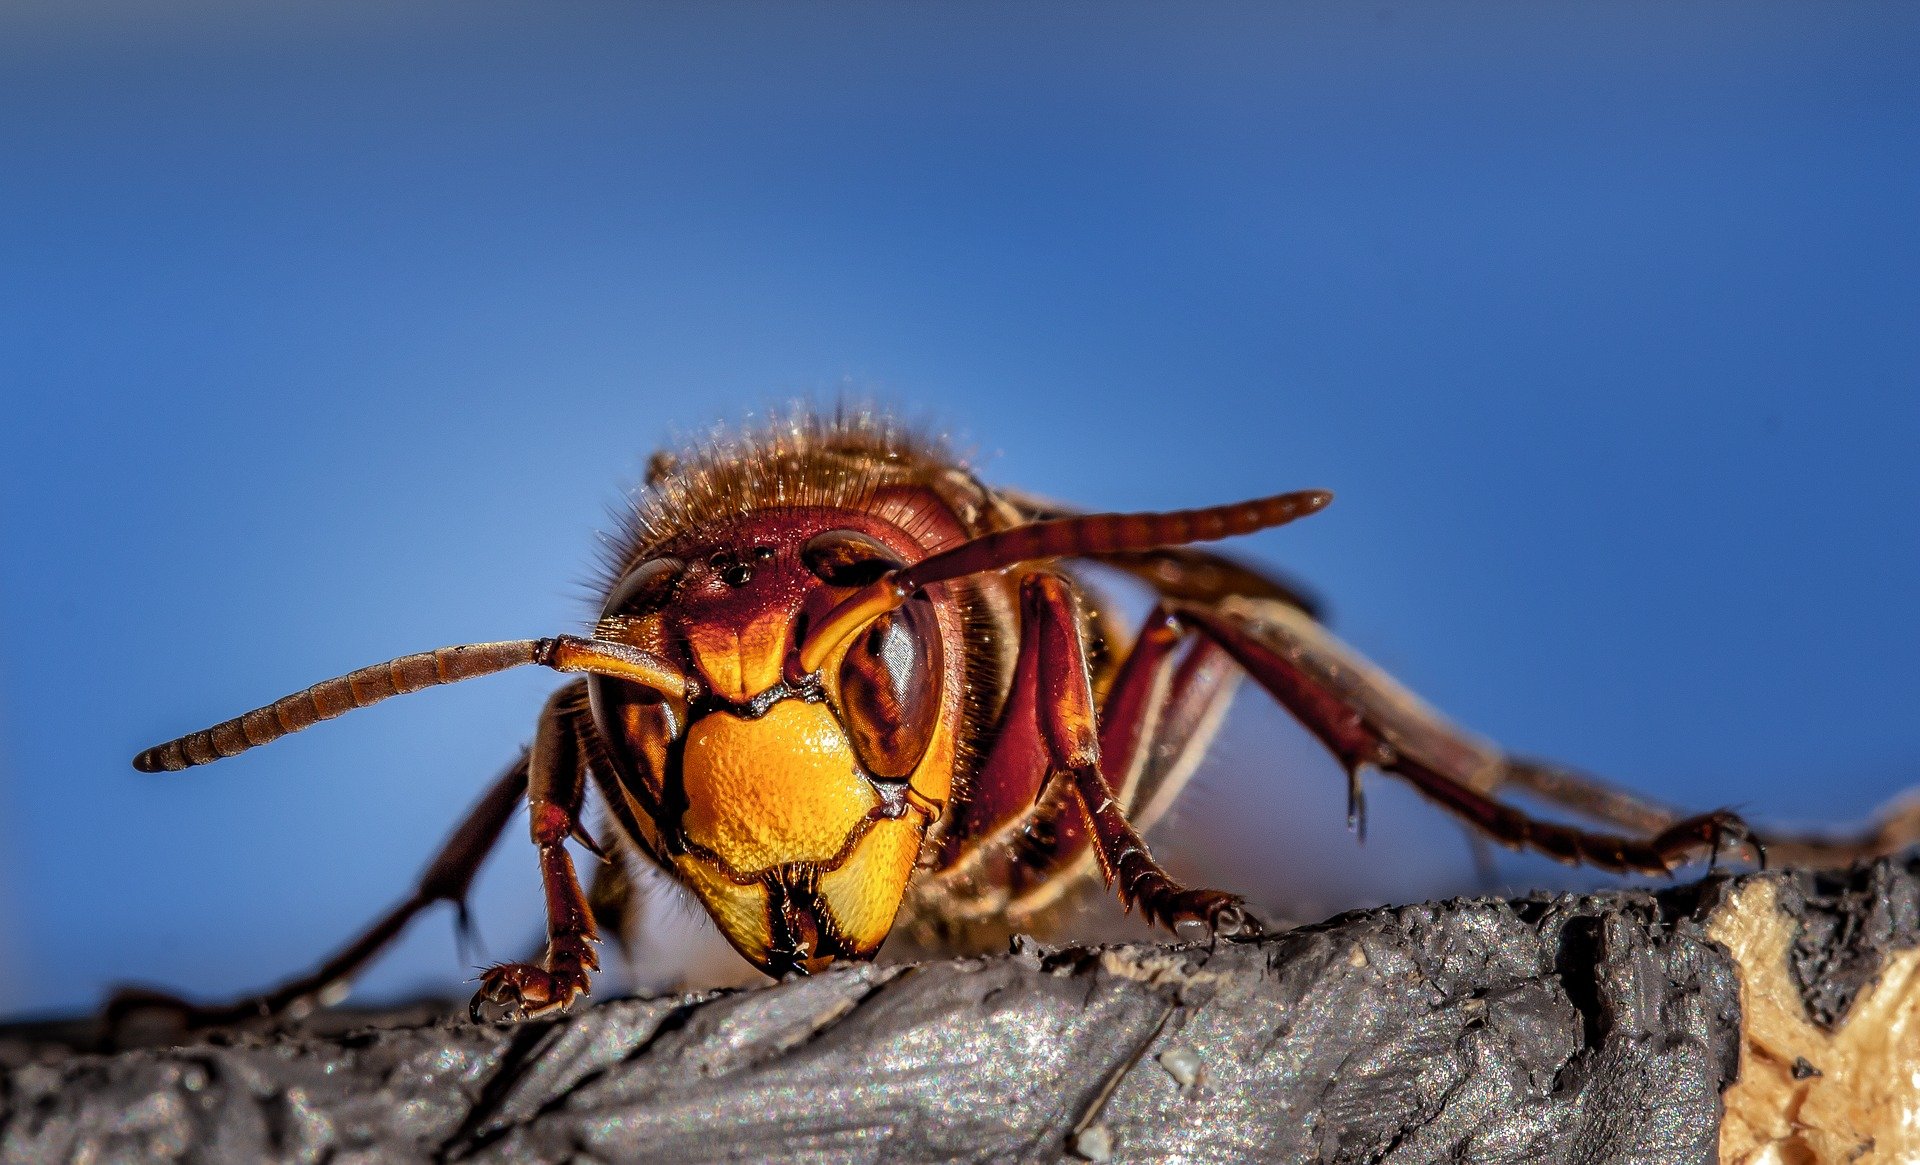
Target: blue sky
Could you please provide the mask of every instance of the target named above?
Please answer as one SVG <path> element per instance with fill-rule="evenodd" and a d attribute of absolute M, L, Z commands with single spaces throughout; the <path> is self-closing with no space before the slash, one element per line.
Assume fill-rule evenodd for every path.
<path fill-rule="evenodd" d="M 164 16 L 110 7 L 10 5 L 0 24 L 0 484 L 0 974 L 11 1013 L 83 1008 L 127 978 L 218 994 L 291 973 L 399 895 L 446 828 L 525 737 L 549 677 L 515 674 L 393 703 L 221 765 L 160 778 L 127 767 L 135 750 L 355 666 L 431 645 L 573 629 L 605 514 L 663 440 L 797 396 L 878 395 L 956 431 L 989 478 L 1103 508 L 1184 506 L 1315 485 L 1339 495 L 1325 515 L 1243 545 L 1329 595 L 1339 631 L 1459 719 L 1518 748 L 1565 758 L 1689 805 L 1737 804 L 1759 820 L 1845 821 L 1920 779 L 1920 540 L 1920 15 L 1896 4 L 1563 7 L 1465 6 L 567 6 L 169 6 Z M 1166 846 L 1196 868 L 1217 861 L 1299 912 L 1476 889 L 1465 847 L 1440 814 L 1379 779 L 1368 847 L 1344 834 L 1337 778 L 1278 716 L 1248 693 Z M 532 860 L 515 829 L 476 903 L 495 952 L 518 950 L 538 927 Z M 436 916 L 367 982 L 370 996 L 449 986 L 468 974 Z M 1512 887 L 1555 879 L 1554 869 L 1516 858 L 1499 867 Z"/>

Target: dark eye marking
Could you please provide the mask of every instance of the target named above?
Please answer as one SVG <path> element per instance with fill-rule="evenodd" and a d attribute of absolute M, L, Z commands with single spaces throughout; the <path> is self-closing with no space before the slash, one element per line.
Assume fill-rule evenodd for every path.
<path fill-rule="evenodd" d="M 684 573 L 685 563 L 678 558 L 664 557 L 647 561 L 628 573 L 610 592 L 602 613 L 603 617 L 614 615 L 640 616 L 659 610 L 672 598 Z"/>
<path fill-rule="evenodd" d="M 810 538 L 801 549 L 801 560 L 812 573 L 830 585 L 842 587 L 861 587 L 876 581 L 889 571 L 905 565 L 894 552 L 875 539 L 852 530 L 830 530 Z"/>

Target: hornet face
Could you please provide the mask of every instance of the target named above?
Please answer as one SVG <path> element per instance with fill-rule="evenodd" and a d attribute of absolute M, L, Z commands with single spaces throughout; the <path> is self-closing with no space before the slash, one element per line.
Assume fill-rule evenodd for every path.
<path fill-rule="evenodd" d="M 960 619 L 940 598 L 919 594 L 838 644 L 811 670 L 801 660 L 808 633 L 859 588 L 926 554 L 902 529 L 866 513 L 820 508 L 759 513 L 643 562 L 626 573 L 609 594 L 595 638 L 627 643 L 674 663 L 689 677 L 684 698 L 602 675 L 588 680 L 594 722 L 626 799 L 622 821 L 651 853 L 692 888 L 736 950 L 765 972 L 817 971 L 837 959 L 871 959 L 891 929 L 928 827 L 942 813 L 951 791 L 960 703 Z"/>

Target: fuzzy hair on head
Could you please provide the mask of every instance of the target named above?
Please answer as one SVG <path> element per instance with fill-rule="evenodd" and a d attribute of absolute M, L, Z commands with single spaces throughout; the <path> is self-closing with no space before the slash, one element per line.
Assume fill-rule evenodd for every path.
<path fill-rule="evenodd" d="M 719 428 L 675 451 L 658 453 L 651 459 L 647 482 L 618 514 L 619 531 L 607 540 L 601 576 L 604 591 L 640 563 L 703 531 L 767 509 L 814 507 L 869 509 L 879 488 L 966 469 L 948 441 L 927 428 L 910 425 L 875 405 L 842 403 L 826 410 L 799 404 L 774 413 L 758 424 Z"/>

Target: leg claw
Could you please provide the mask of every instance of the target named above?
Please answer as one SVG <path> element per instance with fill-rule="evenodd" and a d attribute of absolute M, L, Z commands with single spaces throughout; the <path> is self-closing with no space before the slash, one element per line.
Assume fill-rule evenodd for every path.
<path fill-rule="evenodd" d="M 522 963 L 496 965 L 481 972 L 481 985 L 470 1003 L 469 1013 L 474 1022 L 502 1019 L 516 1021 L 550 1015 L 567 1009 L 578 999 L 590 993 L 589 972 L 597 966 L 597 960 L 585 942 L 551 943 L 541 965 Z"/>
<path fill-rule="evenodd" d="M 1239 896 L 1213 890 L 1181 890 L 1167 897 L 1145 904 L 1148 914 L 1179 936 L 1193 940 L 1259 934 L 1259 924 L 1245 908 L 1244 900 Z"/>
<path fill-rule="evenodd" d="M 1765 853 L 1742 818 L 1726 809 L 1681 820 L 1653 839 L 1652 847 L 1669 861 L 1670 867 L 1679 865 L 1696 853 L 1699 847 L 1705 846 L 1709 870 L 1716 866 L 1722 852 L 1738 853 L 1743 849 L 1750 850 L 1761 868 L 1765 868 Z"/>

